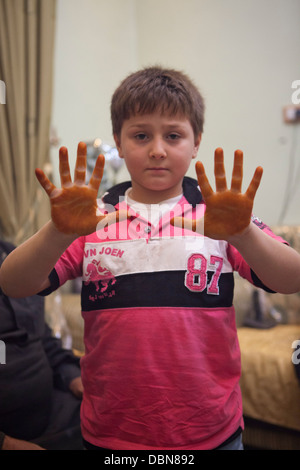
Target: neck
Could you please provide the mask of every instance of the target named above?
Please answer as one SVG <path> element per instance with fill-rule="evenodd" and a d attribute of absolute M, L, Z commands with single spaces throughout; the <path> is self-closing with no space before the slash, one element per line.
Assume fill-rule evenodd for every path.
<path fill-rule="evenodd" d="M 140 190 L 139 186 L 134 184 L 132 181 L 132 187 L 129 192 L 128 196 L 135 201 L 146 204 L 158 204 L 164 201 L 182 195 L 182 184 L 178 185 L 178 187 L 174 188 L 167 189 L 162 191 L 159 190 L 155 191 L 151 190 L 147 191 L 143 190 Z"/>

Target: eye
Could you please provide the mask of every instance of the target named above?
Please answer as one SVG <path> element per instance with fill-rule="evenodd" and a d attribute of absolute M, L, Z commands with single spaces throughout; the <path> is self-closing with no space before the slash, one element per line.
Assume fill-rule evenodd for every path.
<path fill-rule="evenodd" d="M 139 141 L 145 141 L 147 139 L 147 135 L 145 133 L 139 132 L 141 133 L 135 134 L 135 139 Z"/>
<path fill-rule="evenodd" d="M 168 139 L 172 141 L 178 140 L 180 137 L 180 135 L 176 133 L 172 133 L 168 135 Z"/>

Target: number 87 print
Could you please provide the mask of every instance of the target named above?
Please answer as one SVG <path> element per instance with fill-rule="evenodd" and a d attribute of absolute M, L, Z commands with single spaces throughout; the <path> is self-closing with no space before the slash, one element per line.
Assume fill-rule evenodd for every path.
<path fill-rule="evenodd" d="M 204 255 L 197 253 L 199 254 L 193 254 L 189 257 L 187 265 L 187 271 L 185 275 L 185 285 L 190 291 L 197 292 L 202 292 L 206 288 L 207 285 L 207 290 L 207 294 L 218 295 L 219 293 L 219 281 L 222 270 L 223 262 L 223 258 L 216 256 L 210 256 L 210 260 L 209 265 L 216 266 L 209 284 L 208 287 L 207 284 L 207 278 L 208 280 L 207 271 L 207 260 Z"/>

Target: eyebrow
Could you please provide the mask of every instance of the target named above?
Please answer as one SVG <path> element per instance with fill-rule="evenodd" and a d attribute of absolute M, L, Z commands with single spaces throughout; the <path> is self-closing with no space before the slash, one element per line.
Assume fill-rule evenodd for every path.
<path fill-rule="evenodd" d="M 134 128 L 142 128 L 150 124 L 142 123 L 136 123 L 138 124 L 133 124 L 128 127 L 129 129 Z"/>
<path fill-rule="evenodd" d="M 163 124 L 163 128 L 168 128 L 168 129 L 184 127 L 184 124 L 180 122 L 177 123 L 173 122 L 172 123 L 164 125 Z M 150 123 L 142 122 L 140 123 L 133 124 L 129 126 L 129 129 L 134 128 L 143 128 L 148 126 L 152 126 Z"/>

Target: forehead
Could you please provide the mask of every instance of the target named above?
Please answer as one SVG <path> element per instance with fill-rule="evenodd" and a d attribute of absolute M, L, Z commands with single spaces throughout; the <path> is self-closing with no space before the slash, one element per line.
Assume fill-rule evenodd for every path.
<path fill-rule="evenodd" d="M 127 119 L 125 119 L 123 123 L 123 127 L 140 126 L 150 125 L 155 127 L 164 126 L 172 127 L 179 126 L 192 127 L 190 121 L 186 116 L 181 113 L 174 114 L 172 113 L 162 113 L 161 111 L 157 111 L 153 113 L 137 113 L 132 115 Z"/>

